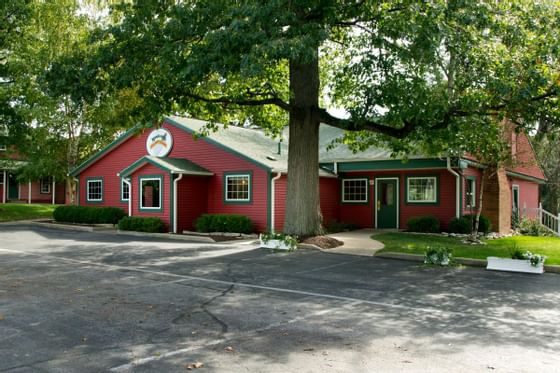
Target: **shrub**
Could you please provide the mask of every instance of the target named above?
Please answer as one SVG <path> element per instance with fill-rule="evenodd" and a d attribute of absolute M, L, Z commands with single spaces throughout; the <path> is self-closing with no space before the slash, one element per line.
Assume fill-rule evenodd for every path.
<path fill-rule="evenodd" d="M 464 215 L 459 218 L 454 218 L 450 221 L 448 229 L 450 233 L 454 233 L 469 234 L 473 232 L 476 219 L 476 215 L 469 215 Z M 488 233 L 491 228 L 491 223 L 489 219 L 483 215 L 480 215 L 479 222 L 479 227 L 478 231 L 484 233 Z"/>
<path fill-rule="evenodd" d="M 352 223 L 334 221 L 329 224 L 326 228 L 329 233 L 336 233 L 350 231 L 355 230 L 359 228 L 356 224 Z"/>
<path fill-rule="evenodd" d="M 248 216 L 231 214 L 203 214 L 196 220 L 195 225 L 197 232 L 218 232 L 241 233 L 252 233 L 253 229 L 253 223 Z"/>
<path fill-rule="evenodd" d="M 436 217 L 427 215 L 429 216 L 425 216 L 413 217 L 407 220 L 408 231 L 413 232 L 435 233 L 440 232 L 440 221 Z"/>
<path fill-rule="evenodd" d="M 126 214 L 121 208 L 111 207 L 100 207 L 78 206 L 58 206 L 53 212 L 53 217 L 55 221 L 60 222 L 84 224 L 117 224 L 119 220 L 123 218 Z"/>
<path fill-rule="evenodd" d="M 519 232 L 524 235 L 535 236 L 552 236 L 551 232 L 546 228 L 536 219 L 531 219 L 528 218 L 520 220 L 522 221 L 519 224 Z"/>
<path fill-rule="evenodd" d="M 435 248 L 427 247 L 425 252 L 424 261 L 425 264 L 438 265 L 446 266 L 454 263 L 453 257 L 452 250 L 445 247 L 439 248 Z"/>
<path fill-rule="evenodd" d="M 155 217 L 140 217 L 134 216 L 130 217 L 128 216 L 121 219 L 118 224 L 118 229 L 125 231 L 135 231 L 153 233 L 160 233 L 165 232 L 166 226 L 164 222 L 159 218 Z"/>

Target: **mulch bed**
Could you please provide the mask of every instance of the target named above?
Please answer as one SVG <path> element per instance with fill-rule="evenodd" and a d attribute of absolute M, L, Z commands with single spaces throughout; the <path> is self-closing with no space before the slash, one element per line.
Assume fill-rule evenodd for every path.
<path fill-rule="evenodd" d="M 323 249 L 329 249 L 337 247 L 343 245 L 343 242 L 331 237 L 327 236 L 311 236 L 313 237 L 309 237 L 302 241 L 303 243 L 316 245 L 317 246 Z"/>

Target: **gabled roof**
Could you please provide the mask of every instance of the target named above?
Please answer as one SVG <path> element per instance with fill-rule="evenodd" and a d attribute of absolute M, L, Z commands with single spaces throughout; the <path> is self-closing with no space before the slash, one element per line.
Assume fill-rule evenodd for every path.
<path fill-rule="evenodd" d="M 122 177 L 127 177 L 132 174 L 132 173 L 146 164 L 151 164 L 157 167 L 174 174 L 179 174 L 203 176 L 212 176 L 213 173 L 202 167 L 188 160 L 179 158 L 144 156 L 125 169 L 121 171 L 118 175 Z"/>

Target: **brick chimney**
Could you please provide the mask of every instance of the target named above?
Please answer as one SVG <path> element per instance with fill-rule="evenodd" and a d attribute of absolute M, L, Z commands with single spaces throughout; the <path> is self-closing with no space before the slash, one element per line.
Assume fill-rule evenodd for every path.
<path fill-rule="evenodd" d="M 483 209 L 482 214 L 489 218 L 492 224 L 492 231 L 504 234 L 510 233 L 511 227 L 511 212 L 512 208 L 511 201 L 511 191 L 505 168 L 501 167 L 497 169 L 487 168 L 485 174 L 486 174 L 483 180 L 484 184 Z"/>

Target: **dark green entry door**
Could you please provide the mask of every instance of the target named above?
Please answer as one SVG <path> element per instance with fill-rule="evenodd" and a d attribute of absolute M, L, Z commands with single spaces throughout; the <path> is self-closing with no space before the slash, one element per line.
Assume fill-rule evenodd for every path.
<path fill-rule="evenodd" d="M 8 196 L 7 196 L 9 200 L 17 200 L 19 197 L 18 189 L 19 189 L 17 180 L 15 175 L 13 174 L 9 174 L 8 177 Z"/>
<path fill-rule="evenodd" d="M 377 188 L 376 193 L 377 225 L 376 223 L 377 228 L 397 228 L 398 203 L 397 205 L 398 197 L 397 179 L 379 179 L 376 184 Z"/>

